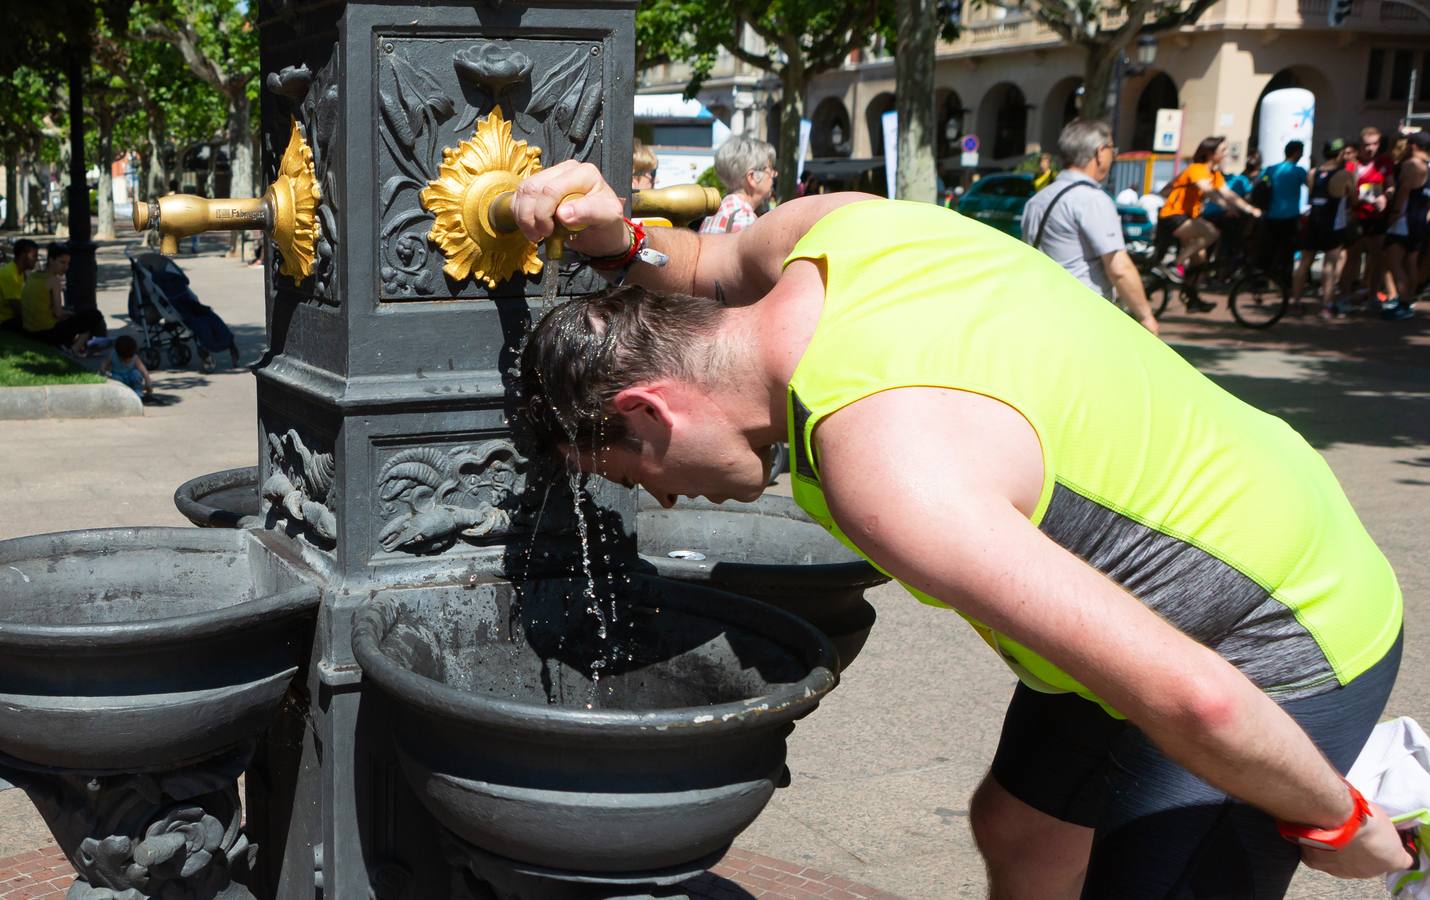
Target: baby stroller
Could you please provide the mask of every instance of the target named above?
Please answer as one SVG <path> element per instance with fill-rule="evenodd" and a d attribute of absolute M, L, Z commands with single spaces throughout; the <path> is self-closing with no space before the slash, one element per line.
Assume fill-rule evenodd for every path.
<path fill-rule="evenodd" d="M 130 320 L 142 333 L 140 353 L 145 365 L 153 370 L 159 368 L 165 355 L 173 368 L 186 367 L 192 359 L 191 342 L 197 351 L 202 371 L 211 372 L 215 367 L 213 352 L 229 351 L 237 357 L 234 336 L 219 316 L 199 301 L 190 288 L 188 278 L 172 259 L 156 252 L 128 255 L 131 263 L 132 277 L 128 303 Z"/>

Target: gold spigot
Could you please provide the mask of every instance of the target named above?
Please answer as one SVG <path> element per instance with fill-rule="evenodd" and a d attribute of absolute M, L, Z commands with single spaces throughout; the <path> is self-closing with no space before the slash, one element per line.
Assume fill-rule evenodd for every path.
<path fill-rule="evenodd" d="M 512 196 L 523 181 L 541 170 L 541 150 L 513 137 L 511 126 L 498 106 L 478 123 L 472 137 L 444 150 L 438 176 L 420 192 L 421 205 L 435 217 L 428 239 L 439 247 L 446 260 L 443 271 L 456 282 L 474 276 L 491 288 L 519 273 L 537 275 L 544 267 L 534 245 L 521 234 L 511 210 Z M 721 199 L 718 191 L 694 184 L 637 193 L 632 202 L 634 215 L 663 215 L 675 222 L 687 222 L 717 210 Z M 545 241 L 546 260 L 562 260 L 565 240 L 580 229 L 561 226 Z M 561 198 L 560 205 L 578 199 L 583 195 L 571 194 Z"/>
<path fill-rule="evenodd" d="M 515 190 L 500 192 L 490 203 L 488 219 L 494 229 L 504 234 L 510 234 L 518 231 L 519 229 L 512 211 L 512 202 Z M 547 260 L 559 261 L 564 257 L 564 241 L 574 234 L 584 230 L 586 226 L 567 226 L 559 223 L 552 234 L 545 239 L 544 244 Z M 581 199 L 585 195 L 577 193 L 571 193 L 562 197 L 557 205 L 558 209 L 566 203 Z"/>
<path fill-rule="evenodd" d="M 663 188 L 638 191 L 633 194 L 631 200 L 632 215 L 639 217 L 665 217 L 677 226 L 684 226 L 698 218 L 714 214 L 719 208 L 722 198 L 717 189 L 696 184 L 689 184 Z"/>
<path fill-rule="evenodd" d="M 172 194 L 134 205 L 133 222 L 136 230 L 157 229 L 161 234 L 160 251 L 167 255 L 177 254 L 179 239 L 208 231 L 262 229 L 272 235 L 281 253 L 280 272 L 298 281 L 311 275 L 318 230 L 317 205 L 321 197 L 312 161 L 312 154 L 295 119 L 287 149 L 280 164 L 278 176 L 262 197 L 242 199 L 208 199 L 192 195 Z"/>
<path fill-rule="evenodd" d="M 177 254 L 179 239 L 214 230 L 238 230 L 259 228 L 267 230 L 271 227 L 269 210 L 265 198 L 235 199 L 211 199 L 185 194 L 172 194 L 144 203 L 134 204 L 133 223 L 137 232 L 156 227 L 161 236 L 160 251 L 166 255 Z"/>

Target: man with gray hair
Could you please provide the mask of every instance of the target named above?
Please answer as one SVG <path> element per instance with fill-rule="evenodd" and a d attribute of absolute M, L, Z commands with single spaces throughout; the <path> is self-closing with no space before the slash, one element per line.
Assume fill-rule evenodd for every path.
<path fill-rule="evenodd" d="M 1113 200 L 1099 186 L 1108 177 L 1116 152 L 1109 125 L 1100 121 L 1075 119 L 1063 128 L 1057 145 L 1067 167 L 1053 182 L 1028 201 L 1022 214 L 1023 239 L 1046 254 L 1091 289 L 1108 299 L 1120 297 L 1137 321 L 1154 334 L 1159 332 L 1158 324 L 1148 302 L 1139 273 L 1126 251 L 1120 216 Z"/>
<path fill-rule="evenodd" d="M 700 228 L 701 233 L 731 233 L 740 231 L 755 222 L 758 209 L 768 201 L 773 192 L 777 172 L 774 166 L 776 153 L 774 147 L 767 142 L 742 136 L 735 136 L 727 140 L 716 152 L 715 163 L 716 174 L 729 191 L 716 212 L 705 219 Z"/>

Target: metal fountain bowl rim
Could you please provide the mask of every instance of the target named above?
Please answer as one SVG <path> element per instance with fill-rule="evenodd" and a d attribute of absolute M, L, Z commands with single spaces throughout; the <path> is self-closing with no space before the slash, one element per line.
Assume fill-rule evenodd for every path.
<path fill-rule="evenodd" d="M 757 633 L 797 653 L 797 640 L 780 640 L 779 634 L 797 634 L 817 649 L 816 659 L 808 674 L 797 682 L 781 684 L 767 694 L 746 700 L 714 705 L 645 711 L 593 710 L 515 702 L 470 693 L 426 677 L 398 665 L 379 649 L 380 640 L 394 624 L 396 601 L 384 597 L 368 603 L 354 616 L 353 651 L 367 678 L 394 698 L 439 717 L 538 740 L 551 737 L 618 741 L 638 737 L 643 741 L 682 743 L 771 728 L 808 715 L 838 682 L 836 651 L 827 637 L 799 617 L 770 605 L 743 596 L 680 582 L 680 591 L 661 602 L 677 607 L 690 594 L 714 595 L 720 602 L 699 612 L 723 623 L 749 629 L 753 619 L 769 625 Z M 742 610 L 745 621 L 723 619 L 718 614 L 721 609 Z M 660 582 L 660 577 L 633 572 L 632 579 Z"/>
<path fill-rule="evenodd" d="M 186 642 L 239 633 L 238 629 L 265 624 L 317 609 L 322 592 L 318 584 L 304 584 L 287 590 L 258 596 L 211 610 L 141 621 L 68 625 L 29 625 L 5 620 L 5 610 L 0 605 L 0 651 L 71 650 L 102 652 Z M 52 549 L 58 542 L 66 553 L 88 553 L 106 555 L 126 549 L 168 549 L 180 553 L 202 553 L 216 551 L 244 552 L 244 543 L 250 539 L 251 531 L 159 526 L 141 526 L 44 533 L 0 541 L 0 569 L 9 566 L 14 559 L 35 560 L 57 555 Z"/>
<path fill-rule="evenodd" d="M 202 502 L 203 498 L 218 492 L 251 485 L 257 496 L 259 467 L 255 465 L 221 470 L 196 477 L 184 482 L 175 490 L 173 498 L 176 507 L 182 515 L 195 522 L 195 516 L 203 519 L 216 510 Z"/>
<path fill-rule="evenodd" d="M 806 587 L 832 584 L 844 589 L 866 589 L 886 583 L 891 579 L 864 559 L 857 558 L 841 562 L 804 564 L 751 562 L 725 558 L 685 559 L 642 553 L 642 558 L 656 564 L 662 575 L 677 578 L 707 576 L 716 565 L 731 574 L 738 572 L 763 583 L 791 581 Z M 668 510 L 646 491 L 637 490 L 638 513 L 706 512 L 733 515 L 749 514 L 785 519 L 820 528 L 790 497 L 765 493 L 754 501 L 715 503 L 703 497 L 682 498 L 676 507 Z"/>

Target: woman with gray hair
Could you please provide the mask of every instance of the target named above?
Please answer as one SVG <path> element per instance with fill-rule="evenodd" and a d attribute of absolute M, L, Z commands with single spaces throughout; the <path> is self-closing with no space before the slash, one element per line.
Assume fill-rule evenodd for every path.
<path fill-rule="evenodd" d="M 742 136 L 735 136 L 726 141 L 717 151 L 715 157 L 716 174 L 730 190 L 715 213 L 705 219 L 700 228 L 700 233 L 731 233 L 739 231 L 754 223 L 759 208 L 768 201 L 773 192 L 777 172 L 774 166 L 776 149 L 767 142 Z"/>

